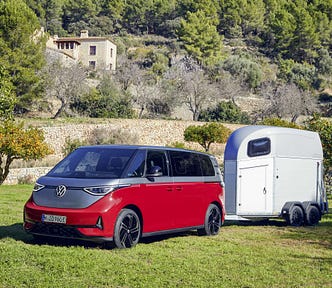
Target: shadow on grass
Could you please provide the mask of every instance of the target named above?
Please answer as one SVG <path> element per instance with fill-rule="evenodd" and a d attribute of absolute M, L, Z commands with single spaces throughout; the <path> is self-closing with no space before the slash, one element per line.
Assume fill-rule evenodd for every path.
<path fill-rule="evenodd" d="M 103 245 L 103 243 L 96 243 L 92 241 L 85 240 L 71 239 L 47 237 L 41 237 L 35 238 L 31 235 L 25 232 L 23 228 L 23 223 L 17 223 L 7 226 L 0 226 L 0 239 L 11 238 L 17 241 L 21 241 L 27 244 L 32 245 L 43 245 L 62 246 L 66 247 L 71 246 L 81 246 L 87 248 L 101 248 L 111 249 L 115 248 L 111 245 Z M 164 241 L 170 238 L 184 237 L 193 235 L 197 235 L 197 231 L 189 231 L 185 232 L 172 233 L 161 235 L 146 237 L 140 239 L 140 243 L 149 244 L 151 243 Z"/>
<path fill-rule="evenodd" d="M 23 229 L 23 223 L 17 223 L 7 226 L 0 226 L 0 239 L 9 238 L 10 238 L 14 239 L 18 241 L 22 241 L 26 242 L 29 238 L 30 240 L 30 236 L 25 233 Z"/>

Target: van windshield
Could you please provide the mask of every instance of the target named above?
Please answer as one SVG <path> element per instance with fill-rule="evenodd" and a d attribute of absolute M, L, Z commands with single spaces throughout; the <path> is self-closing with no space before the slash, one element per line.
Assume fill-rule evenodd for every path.
<path fill-rule="evenodd" d="M 103 178 L 101 179 L 110 178 L 120 178 L 126 166 L 136 150 L 134 149 L 104 148 L 92 147 L 90 148 L 80 148 L 71 153 L 52 169 L 47 175 L 51 177 L 74 178 Z"/>

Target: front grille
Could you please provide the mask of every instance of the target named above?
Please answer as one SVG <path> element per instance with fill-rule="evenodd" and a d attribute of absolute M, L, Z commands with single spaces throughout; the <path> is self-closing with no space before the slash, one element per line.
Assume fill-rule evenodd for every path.
<path fill-rule="evenodd" d="M 47 235 L 59 237 L 78 238 L 84 238 L 83 234 L 80 233 L 75 227 L 64 225 L 58 224 L 54 224 L 36 223 L 33 227 L 29 232 L 36 234 Z"/>

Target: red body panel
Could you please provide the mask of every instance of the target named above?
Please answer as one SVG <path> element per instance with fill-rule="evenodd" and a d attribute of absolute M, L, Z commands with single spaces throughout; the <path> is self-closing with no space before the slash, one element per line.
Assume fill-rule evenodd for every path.
<path fill-rule="evenodd" d="M 224 216 L 223 189 L 219 183 L 187 182 L 189 183 L 164 183 L 136 184 L 126 188 L 119 189 L 105 196 L 101 199 L 87 208 L 81 209 L 57 208 L 39 206 L 34 203 L 31 197 L 26 204 L 24 210 L 24 227 L 28 232 L 35 223 L 40 223 L 42 218 L 42 214 L 66 216 L 66 225 L 73 226 L 86 237 L 95 237 L 112 238 L 117 217 L 122 208 L 130 206 L 135 207 L 141 215 L 142 227 L 142 234 L 163 231 L 202 226 L 204 224 L 205 214 L 210 203 L 217 203 L 222 209 L 222 221 L 224 221 Z M 103 229 L 95 227 L 99 217 L 102 217 Z"/>

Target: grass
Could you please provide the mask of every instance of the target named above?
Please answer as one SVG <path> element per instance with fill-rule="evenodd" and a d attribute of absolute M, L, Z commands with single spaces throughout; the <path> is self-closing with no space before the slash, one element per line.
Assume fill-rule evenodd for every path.
<path fill-rule="evenodd" d="M 153 238 L 145 240 L 132 249 L 120 250 L 115 249 L 109 250 L 92 244 L 82 243 L 68 243 L 38 244 L 22 230 L 22 209 L 31 192 L 32 185 L 19 185 L 15 186 L 0 186 L 0 287 L 166 287 L 332 287 L 332 215 L 326 215 L 317 227 L 288 228 L 282 221 L 271 221 L 266 224 L 226 224 L 217 237 L 199 237 L 193 232 L 165 237 Z"/>

